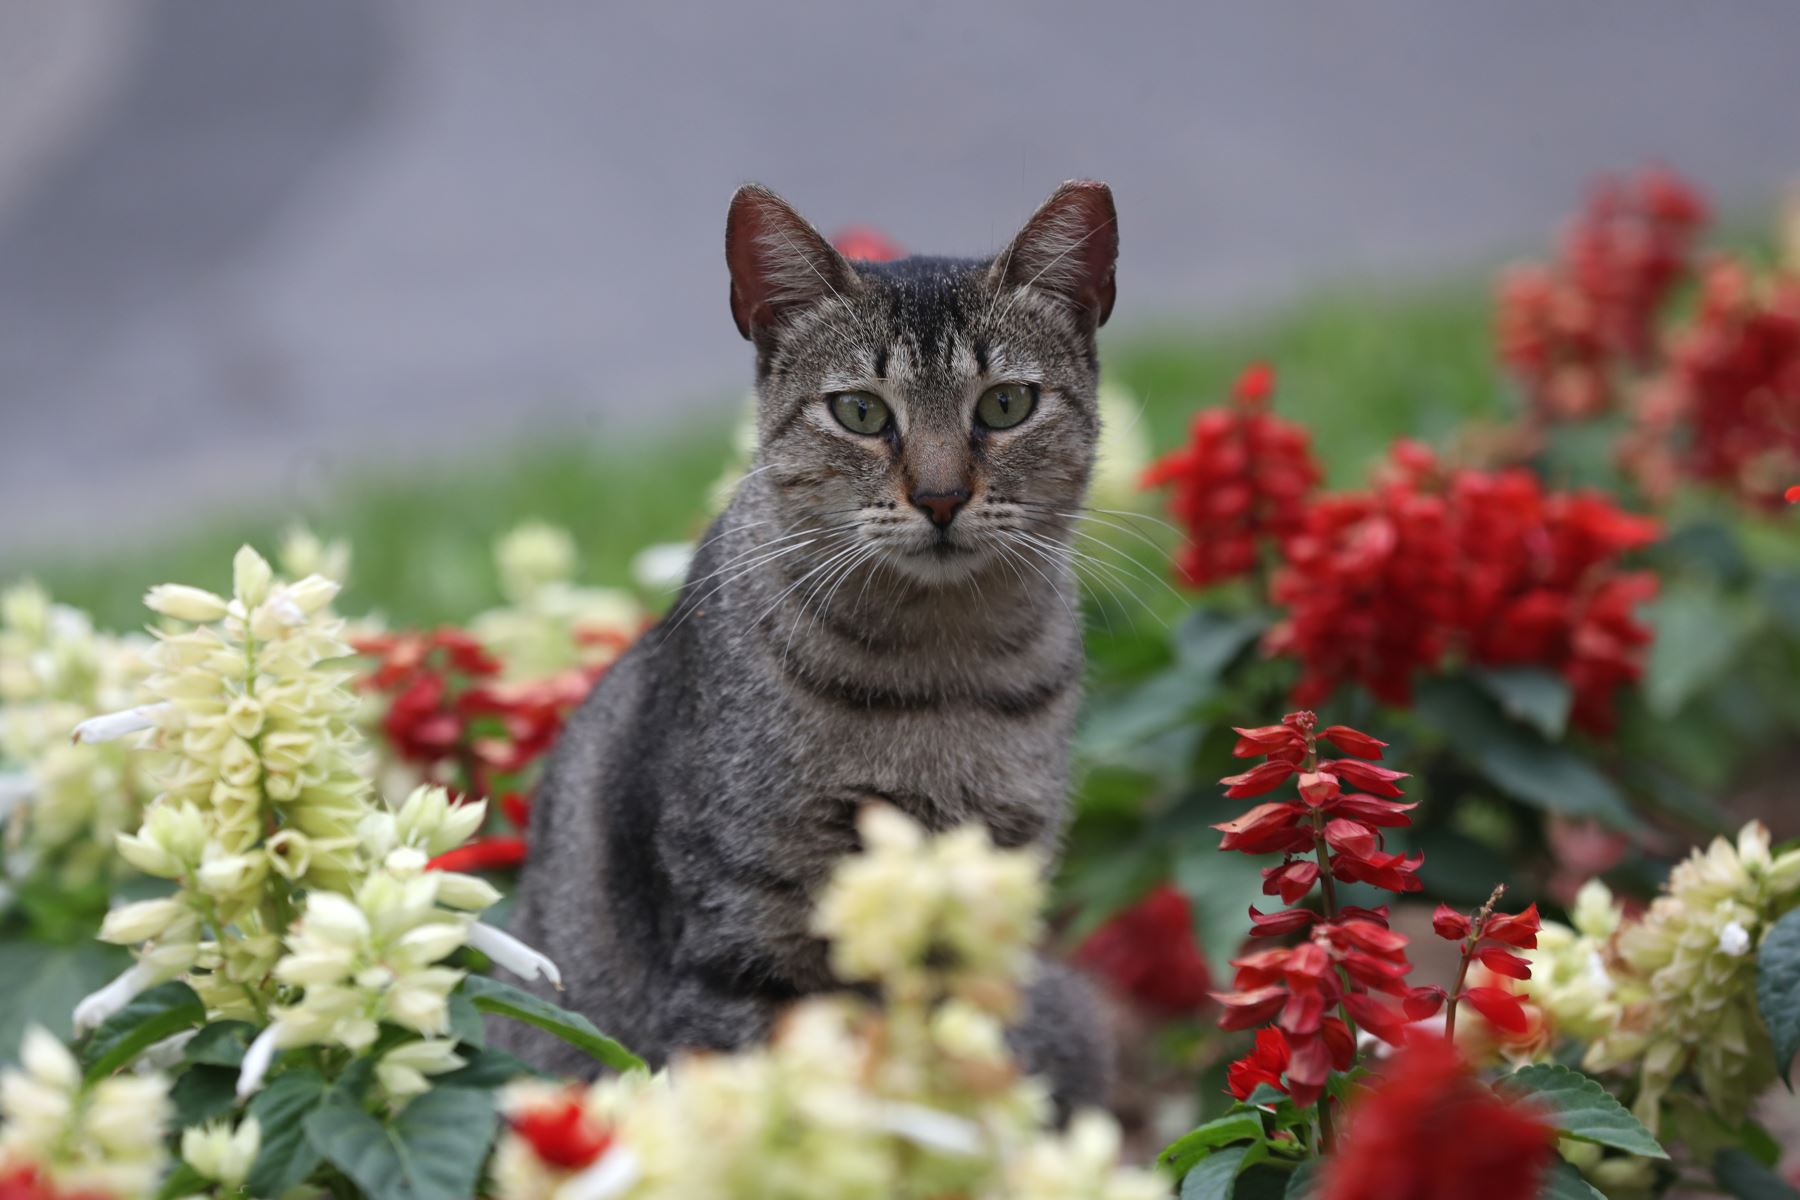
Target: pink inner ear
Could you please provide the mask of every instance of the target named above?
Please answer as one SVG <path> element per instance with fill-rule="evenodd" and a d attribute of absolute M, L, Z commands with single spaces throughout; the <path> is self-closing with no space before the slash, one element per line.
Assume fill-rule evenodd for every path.
<path fill-rule="evenodd" d="M 1094 314 L 1096 325 L 1103 324 L 1111 312 L 1116 293 L 1114 273 L 1118 247 L 1117 218 L 1109 187 L 1099 182 L 1081 181 L 1063 185 L 1032 218 L 1013 244 L 1006 272 L 1007 283 L 1028 285 L 1063 296 Z"/>
<path fill-rule="evenodd" d="M 732 282 L 732 311 L 741 334 L 748 339 L 755 328 L 772 324 L 783 309 L 813 302 L 830 291 L 849 287 L 849 279 L 840 256 L 799 214 L 772 192 L 752 185 L 740 189 L 733 199 L 727 220 L 726 255 Z"/>

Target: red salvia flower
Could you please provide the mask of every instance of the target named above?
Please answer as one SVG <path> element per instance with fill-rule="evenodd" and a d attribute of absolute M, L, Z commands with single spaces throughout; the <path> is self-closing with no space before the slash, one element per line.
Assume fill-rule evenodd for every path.
<path fill-rule="evenodd" d="M 831 240 L 834 247 L 847 259 L 869 262 L 887 262 L 903 257 L 904 252 L 898 243 L 874 227 L 865 225 L 853 225 L 839 231 Z"/>
<path fill-rule="evenodd" d="M 1503 1098 L 1477 1080 L 1454 1049 L 1438 1039 L 1419 1039 L 1401 1050 L 1378 1081 L 1351 1110 L 1339 1153 L 1328 1162 L 1323 1193 L 1325 1200 L 1535 1200 L 1554 1155 L 1556 1132 L 1538 1113 Z"/>
<path fill-rule="evenodd" d="M 578 1170 L 593 1164 L 610 1148 L 613 1139 L 611 1132 L 588 1116 L 581 1103 L 579 1091 L 572 1089 L 567 1096 L 508 1118 L 514 1132 L 529 1144 L 538 1158 L 547 1164 L 562 1170 Z"/>
<path fill-rule="evenodd" d="M 1279 1029 L 1272 1026 L 1258 1030 L 1252 1051 L 1243 1058 L 1232 1063 L 1227 1070 L 1227 1085 L 1229 1093 L 1239 1100 L 1246 1100 L 1260 1084 L 1266 1084 L 1278 1090 L 1287 1091 L 1282 1078 L 1289 1064 L 1290 1054 L 1286 1039 Z"/>
<path fill-rule="evenodd" d="M 1096 929 L 1076 951 L 1076 961 L 1109 982 L 1113 988 L 1158 1016 L 1171 1017 L 1189 1014 L 1207 1005 L 1212 985 L 1211 974 L 1194 934 L 1191 907 L 1184 894 L 1164 883 Z"/>
<path fill-rule="evenodd" d="M 1202 410 L 1193 420 L 1189 445 L 1162 457 L 1145 471 L 1142 487 L 1172 487 L 1169 510 L 1189 535 L 1177 561 L 1178 575 L 1196 588 L 1252 573 L 1266 544 L 1297 532 L 1307 496 L 1322 477 L 1310 454 L 1307 434 L 1301 427 L 1271 415 L 1266 406 L 1274 386 L 1274 372 L 1267 364 L 1254 364 L 1240 375 L 1227 406 Z"/>

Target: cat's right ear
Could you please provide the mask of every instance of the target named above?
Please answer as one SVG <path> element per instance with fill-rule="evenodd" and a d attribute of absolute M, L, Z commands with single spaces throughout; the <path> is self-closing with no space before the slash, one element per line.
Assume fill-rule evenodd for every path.
<path fill-rule="evenodd" d="M 731 279 L 730 300 L 733 315 L 742 337 L 754 340 L 755 330 L 775 326 L 785 314 L 833 295 L 847 294 L 858 286 L 853 272 L 842 256 L 804 218 L 774 192 L 756 183 L 741 186 L 731 200 L 726 229 L 726 257 Z"/>

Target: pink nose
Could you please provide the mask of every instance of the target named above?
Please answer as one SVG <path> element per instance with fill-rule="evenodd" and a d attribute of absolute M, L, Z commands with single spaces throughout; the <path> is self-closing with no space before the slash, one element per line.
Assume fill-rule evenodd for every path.
<path fill-rule="evenodd" d="M 969 498 L 969 491 L 960 489 L 952 491 L 927 493 L 919 492 L 909 495 L 910 502 L 929 516 L 935 525 L 941 529 L 948 527 L 958 511 Z"/>

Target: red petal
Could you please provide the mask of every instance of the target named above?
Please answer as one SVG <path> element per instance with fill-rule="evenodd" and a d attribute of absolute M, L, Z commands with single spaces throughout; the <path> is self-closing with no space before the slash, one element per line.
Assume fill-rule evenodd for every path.
<path fill-rule="evenodd" d="M 1324 830 L 1326 839 L 1333 849 L 1364 858 L 1376 852 L 1380 844 L 1374 830 L 1359 822 L 1345 819 L 1333 819 L 1327 823 Z"/>
<path fill-rule="evenodd" d="M 1239 738 L 1233 749 L 1234 756 L 1243 758 L 1268 756 L 1278 751 L 1299 748 L 1303 749 L 1303 741 L 1298 734 L 1282 725 L 1274 725 L 1249 729 L 1233 727 Z"/>
<path fill-rule="evenodd" d="M 1296 908 L 1265 915 L 1251 905 L 1249 912 L 1251 923 L 1250 937 L 1266 937 L 1279 936 L 1308 928 L 1320 919 L 1317 914 L 1309 910 Z"/>
<path fill-rule="evenodd" d="M 1488 947 L 1479 951 L 1477 957 L 1482 964 L 1497 974 L 1515 979 L 1523 980 L 1531 978 L 1531 968 L 1527 960 L 1498 947 Z"/>
<path fill-rule="evenodd" d="M 1220 1029 L 1228 1031 L 1246 1029 L 1265 1024 L 1282 1009 L 1287 1000 L 1287 993 L 1279 985 L 1248 990 L 1211 994 L 1226 1010 L 1219 1023 Z"/>
<path fill-rule="evenodd" d="M 1483 936 L 1518 948 L 1535 949 L 1541 925 L 1536 903 L 1517 915 L 1495 914 L 1483 929 Z"/>
<path fill-rule="evenodd" d="M 1467 989 L 1461 997 L 1491 1023 L 1504 1031 L 1514 1033 L 1525 1033 L 1529 1027 L 1529 1022 L 1520 999 L 1511 992 L 1499 987 L 1476 987 Z"/>
<path fill-rule="evenodd" d="M 1344 726 L 1330 726 L 1319 733 L 1319 737 L 1330 742 L 1343 752 L 1362 759 L 1380 759 L 1387 744 L 1368 735 Z"/>
<path fill-rule="evenodd" d="M 1405 814 L 1416 808 L 1417 804 L 1397 802 L 1359 793 L 1341 797 L 1330 807 L 1330 811 L 1338 815 L 1359 820 L 1367 824 L 1380 827 L 1405 827 L 1411 824 L 1410 820 Z"/>
<path fill-rule="evenodd" d="M 1344 1007 L 1360 1027 L 1380 1039 L 1394 1045 L 1399 1045 L 1403 1042 L 1406 1028 L 1411 1023 L 1403 1012 L 1380 1002 L 1365 993 L 1347 993 L 1343 998 Z"/>
<path fill-rule="evenodd" d="M 1394 781 L 1408 777 L 1407 773 L 1396 771 L 1354 759 L 1337 759 L 1320 764 L 1320 770 L 1329 772 L 1351 786 L 1383 797 L 1396 798 L 1403 794 Z"/>
<path fill-rule="evenodd" d="M 1468 936 L 1471 926 L 1470 918 L 1451 909 L 1445 904 L 1440 904 L 1434 913 L 1432 922 L 1434 931 L 1442 938 L 1452 941 L 1459 941 Z"/>
<path fill-rule="evenodd" d="M 1311 831 L 1298 825 L 1306 812 L 1299 804 L 1271 802 L 1259 805 L 1233 820 L 1213 826 L 1224 834 L 1219 845 L 1220 850 L 1237 850 L 1252 854 L 1270 853 L 1306 849 L 1312 845 Z"/>
<path fill-rule="evenodd" d="M 1404 951 L 1409 942 L 1407 936 L 1394 931 L 1379 923 L 1363 919 L 1346 919 L 1341 915 L 1330 931 L 1334 939 L 1380 955 L 1391 957 Z"/>
<path fill-rule="evenodd" d="M 1221 779 L 1220 783 L 1227 787 L 1226 796 L 1230 798 L 1249 798 L 1266 793 L 1279 786 L 1298 770 L 1293 764 L 1282 761 L 1267 761 L 1247 772 Z"/>
<path fill-rule="evenodd" d="M 493 836 L 479 839 L 436 856 L 428 864 L 430 868 L 458 872 L 484 871 L 516 867 L 524 863 L 528 854 L 525 838 L 513 836 Z"/>
<path fill-rule="evenodd" d="M 1414 1021 L 1420 1021 L 1432 1017 L 1441 1009 L 1446 999 L 1446 990 L 1433 984 L 1410 989 L 1402 1001 L 1403 1008 L 1407 1016 Z"/>

